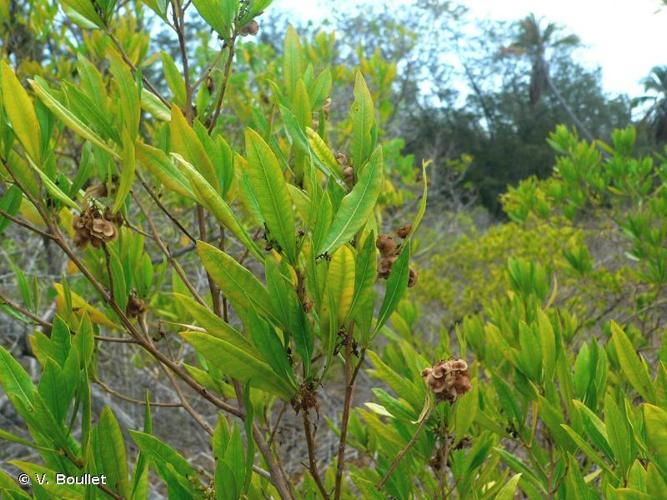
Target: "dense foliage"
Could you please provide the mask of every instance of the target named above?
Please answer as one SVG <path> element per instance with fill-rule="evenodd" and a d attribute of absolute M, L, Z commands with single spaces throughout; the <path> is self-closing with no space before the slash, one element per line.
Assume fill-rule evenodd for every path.
<path fill-rule="evenodd" d="M 0 64 L 0 228 L 9 277 L 0 290 L 0 304 L 14 331 L 27 324 L 26 338 L 0 344 L 0 411 L 10 402 L 16 425 L 0 427 L 0 439 L 23 452 L 1 466 L 0 489 L 3 498 L 279 498 L 667 498 L 667 347 L 665 339 L 667 157 L 637 150 L 635 128 L 610 129 L 626 116 L 622 102 L 598 123 L 581 122 L 576 112 L 607 107 L 593 76 L 555 56 L 551 68 L 570 68 L 550 76 L 547 45 L 566 46 L 577 41 L 530 17 L 518 25 L 505 55 L 529 65 L 529 79 L 513 73 L 505 90 L 490 96 L 482 85 L 468 103 L 473 116 L 405 105 L 419 62 L 406 74 L 400 60 L 419 34 L 393 24 L 406 44 L 394 53 L 365 49 L 361 19 L 349 21 L 358 38 L 320 31 L 302 36 L 290 25 L 277 41 L 257 42 L 270 0 L 148 0 L 118 4 L 114 0 L 0 1 L 3 46 Z M 465 213 L 454 217 L 459 234 L 444 239 L 437 224 L 444 197 L 456 201 L 446 211 L 462 211 L 474 197 L 474 175 L 499 187 L 523 178 L 500 199 L 508 222 L 480 231 Z M 433 146 L 433 166 L 405 154 L 399 119 L 416 129 L 441 124 L 500 149 Z M 523 147 L 528 169 L 509 179 L 480 174 L 479 152 L 501 162 Z M 184 412 L 202 437 L 198 450 L 184 451 L 188 430 L 164 424 Z M 290 417 L 299 424 L 297 444 L 289 450 L 275 437 Z M 109 360 L 121 366 L 132 395 L 111 388 Z M 56 475 L 106 477 L 103 484 L 57 484 Z M 586 106 L 574 110 L 567 104 L 569 82 L 573 93 L 586 84 Z M 117 401 L 140 407 L 144 425 L 135 425 Z M 459 16 L 430 2 L 418 2 L 425 12 Z M 426 213 L 429 182 L 437 195 L 434 212 Z M 428 157 L 412 137 L 406 150 Z M 555 120 L 567 122 L 541 143 Z M 579 136 L 610 135 L 608 142 Z M 535 134 L 535 150 L 522 132 Z"/>

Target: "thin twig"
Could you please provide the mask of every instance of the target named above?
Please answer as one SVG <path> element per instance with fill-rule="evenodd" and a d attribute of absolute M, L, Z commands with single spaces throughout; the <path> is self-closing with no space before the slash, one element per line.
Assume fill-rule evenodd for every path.
<path fill-rule="evenodd" d="M 398 454 L 394 459 L 386 473 L 376 486 L 376 490 L 382 490 L 386 482 L 404 457 L 415 444 L 431 413 L 432 409 L 429 409 L 428 413 L 423 417 L 409 442 L 406 445 Z"/>
<path fill-rule="evenodd" d="M 146 401 L 144 400 L 133 398 L 117 391 L 113 389 L 97 378 L 96 377 L 93 381 L 98 385 L 106 392 L 119 399 L 138 405 L 146 406 Z M 178 408 L 184 406 L 180 403 L 176 402 L 163 402 L 149 401 L 148 404 L 152 407 L 165 407 Z"/>
<path fill-rule="evenodd" d="M 132 192 L 132 196 L 139 207 L 149 225 L 154 240 L 167 258 L 173 268 L 195 299 L 203 306 L 208 307 L 207 305 L 194 286 L 190 281 L 179 263 L 172 257 L 171 253 L 160 237 L 157 228 L 148 211 L 144 207 L 134 192 Z"/>
<path fill-rule="evenodd" d="M 323 482 L 318 467 L 315 454 L 315 443 L 311 428 L 311 424 L 309 419 L 308 410 L 304 409 L 302 413 L 303 417 L 304 430 L 306 438 L 309 461 L 309 470 L 321 494 L 325 500 L 329 500 L 329 495 Z"/>
<path fill-rule="evenodd" d="M 53 235 L 38 228 L 21 219 L 18 218 L 8 213 L 4 210 L 0 208 L 0 215 L 21 226 L 44 237 L 49 239 L 53 239 Z"/>
<path fill-rule="evenodd" d="M 196 243 L 196 240 L 186 228 L 179 222 L 177 218 L 173 216 L 169 210 L 164 206 L 155 193 L 145 181 L 139 172 L 137 172 L 136 175 L 142 185 L 149 195 L 164 214 L 182 231 L 184 235 L 194 243 Z"/>
<path fill-rule="evenodd" d="M 353 369 L 353 357 L 352 345 L 353 331 L 348 332 L 349 338 L 345 346 L 345 363 L 346 387 L 340 435 L 337 457 L 337 463 L 335 481 L 334 496 L 335 500 L 339 500 L 342 492 L 342 482 L 345 465 L 345 453 L 347 442 L 347 436 L 351 411 L 351 407 L 355 381 L 364 359 L 365 349 L 360 353 L 359 362 Z"/>
<path fill-rule="evenodd" d="M 31 312 L 26 308 L 11 300 L 7 296 L 0 292 L 0 304 L 6 305 L 25 316 L 32 320 L 36 323 L 43 327 L 48 328 L 52 327 L 51 323 L 43 319 L 37 315 Z"/>
<path fill-rule="evenodd" d="M 212 132 L 215 127 L 221 111 L 225 93 L 227 88 L 231 71 L 234 54 L 234 47 L 236 38 L 235 34 L 230 40 L 228 44 L 228 54 L 223 71 L 224 73 L 223 79 L 214 111 L 208 129 L 208 133 Z"/>

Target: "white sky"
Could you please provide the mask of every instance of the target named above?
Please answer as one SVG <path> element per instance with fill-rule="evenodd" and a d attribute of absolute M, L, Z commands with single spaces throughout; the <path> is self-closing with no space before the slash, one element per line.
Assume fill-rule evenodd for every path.
<path fill-rule="evenodd" d="M 667 64 L 667 7 L 661 10 L 662 0 L 462 0 L 463 4 L 470 8 L 473 17 L 506 20 L 517 20 L 531 12 L 537 16 L 564 26 L 566 30 L 579 36 L 586 47 L 578 52 L 579 58 L 588 65 L 602 67 L 604 89 L 613 93 L 627 93 L 633 97 L 642 93 L 641 79 L 648 74 L 653 65 Z M 274 0 L 273 5 L 305 21 L 322 19 L 328 12 L 327 4 L 331 5 L 336 0 Z M 405 0 L 385 0 L 390 4 L 402 4 Z"/>

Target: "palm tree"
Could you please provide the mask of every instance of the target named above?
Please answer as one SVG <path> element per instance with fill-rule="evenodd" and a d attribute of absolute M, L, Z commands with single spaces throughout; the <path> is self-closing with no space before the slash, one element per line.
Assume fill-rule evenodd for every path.
<path fill-rule="evenodd" d="M 632 100 L 633 107 L 643 104 L 647 104 L 648 106 L 644 115 L 643 121 L 649 123 L 654 132 L 654 136 L 657 142 L 667 142 L 667 66 L 654 66 L 648 76 L 642 80 L 644 88 L 645 95 Z"/>
<path fill-rule="evenodd" d="M 589 141 L 594 141 L 593 135 L 577 116 L 565 100 L 551 78 L 546 54 L 548 50 L 563 47 L 574 47 L 580 44 L 579 38 L 573 34 L 562 37 L 558 37 L 560 29 L 555 23 L 548 23 L 542 31 L 541 19 L 537 19 L 534 14 L 530 14 L 519 22 L 519 31 L 516 41 L 501 51 L 501 55 L 527 57 L 531 64 L 531 75 L 529 89 L 529 99 L 531 107 L 535 107 L 539 102 L 545 89 L 551 92 L 575 125 Z"/>

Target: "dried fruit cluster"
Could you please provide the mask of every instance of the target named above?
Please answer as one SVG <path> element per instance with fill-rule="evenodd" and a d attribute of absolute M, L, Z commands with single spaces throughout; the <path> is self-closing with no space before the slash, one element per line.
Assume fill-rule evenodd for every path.
<path fill-rule="evenodd" d="M 468 372 L 468 366 L 466 361 L 462 359 L 453 359 L 445 361 L 443 360 L 437 362 L 431 367 L 427 368 L 422 371 L 422 375 L 431 391 L 435 394 L 438 400 L 453 403 L 461 395 L 469 392 L 472 388 Z"/>
<path fill-rule="evenodd" d="M 378 276 L 386 280 L 389 276 L 394 263 L 397 259 L 401 246 L 397 244 L 393 237 L 388 234 L 381 234 L 376 241 L 376 246 L 381 254 L 381 260 L 378 269 Z M 409 223 L 396 230 L 396 234 L 400 239 L 404 239 L 408 237 L 412 228 Z M 410 267 L 409 272 L 408 287 L 412 287 L 416 285 L 418 276 L 416 271 Z"/>
<path fill-rule="evenodd" d="M 108 207 L 103 213 L 94 205 L 89 205 L 82 211 L 80 215 L 74 217 L 72 225 L 74 232 L 74 242 L 77 247 L 83 248 L 90 242 L 94 248 L 100 248 L 103 243 L 114 240 L 117 236 L 117 225 L 122 224 L 122 217 L 118 214 L 112 214 Z"/>

